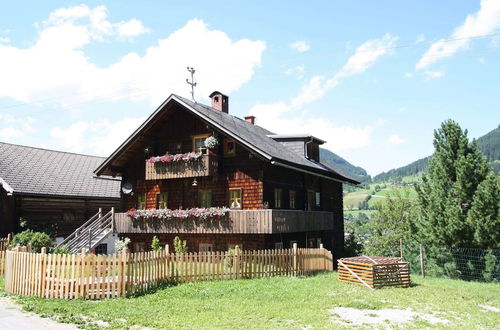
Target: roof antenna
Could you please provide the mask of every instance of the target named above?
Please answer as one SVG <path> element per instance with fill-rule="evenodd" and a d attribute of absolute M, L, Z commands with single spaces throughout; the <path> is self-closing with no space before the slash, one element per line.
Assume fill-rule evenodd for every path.
<path fill-rule="evenodd" d="M 192 99 L 195 103 L 196 102 L 194 96 L 194 86 L 195 88 L 197 84 L 198 83 L 194 82 L 194 77 L 195 69 L 192 67 L 187 67 L 187 69 L 191 74 L 191 80 L 190 82 L 188 78 L 186 78 L 186 83 L 190 85 L 191 87 L 191 93 Z"/>

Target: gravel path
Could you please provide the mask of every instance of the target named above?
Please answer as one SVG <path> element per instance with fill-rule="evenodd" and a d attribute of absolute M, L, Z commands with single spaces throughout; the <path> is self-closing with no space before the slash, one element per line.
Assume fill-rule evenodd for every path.
<path fill-rule="evenodd" d="M 74 325 L 64 324 L 58 323 L 49 319 L 40 317 L 36 314 L 22 311 L 20 307 L 12 302 L 11 300 L 5 297 L 0 297 L 0 329 L 5 330 L 9 330 L 48 329 L 58 330 L 77 329 Z"/>

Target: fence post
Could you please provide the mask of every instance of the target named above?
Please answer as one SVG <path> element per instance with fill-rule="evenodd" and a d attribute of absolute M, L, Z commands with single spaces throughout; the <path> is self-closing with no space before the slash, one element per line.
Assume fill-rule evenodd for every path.
<path fill-rule="evenodd" d="M 168 265 L 169 261 L 169 245 L 167 244 L 165 244 L 165 249 L 164 247 L 165 255 L 165 266 L 164 264 L 165 269 L 164 273 L 165 279 L 169 280 L 169 269 Z"/>
<path fill-rule="evenodd" d="M 424 260 L 423 259 L 423 246 L 424 245 L 420 244 L 420 263 L 421 273 L 422 277 L 425 277 Z"/>
<path fill-rule="evenodd" d="M 403 239 L 400 239 L 400 257 L 403 258 Z"/>
<path fill-rule="evenodd" d="M 40 287 L 40 291 L 38 295 L 41 297 L 45 297 L 46 280 L 47 280 L 46 274 L 47 254 L 47 248 L 42 246 L 41 251 L 41 260 L 40 275 L 40 279 L 41 285 L 38 287 Z"/>
<path fill-rule="evenodd" d="M 127 294 L 128 285 L 127 272 L 128 252 L 128 248 L 126 247 L 122 249 L 121 256 L 122 271 L 121 274 L 121 283 L 120 283 L 122 290 L 121 289 L 122 295 L 122 296 L 126 296 Z"/>
<path fill-rule="evenodd" d="M 239 246 L 237 245 L 235 246 L 234 261 L 233 265 L 234 267 L 234 278 L 237 279 L 238 279 L 239 267 L 240 262 L 239 261 Z"/>
<path fill-rule="evenodd" d="M 11 241 L 11 237 L 12 239 L 10 232 L 7 236 L 7 243 L 10 243 Z"/>
<path fill-rule="evenodd" d="M 298 272 L 298 252 L 297 243 L 293 243 L 293 259 L 294 275 L 297 276 Z"/>
<path fill-rule="evenodd" d="M 326 259 L 325 250 L 323 244 L 324 243 L 320 243 L 319 247 L 321 251 L 322 255 L 322 266 L 323 266 L 321 270 L 326 270 Z"/>

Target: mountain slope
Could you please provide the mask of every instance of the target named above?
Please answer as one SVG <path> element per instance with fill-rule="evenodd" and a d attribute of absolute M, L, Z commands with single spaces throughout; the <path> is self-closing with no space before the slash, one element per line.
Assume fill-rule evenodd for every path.
<path fill-rule="evenodd" d="M 500 124 L 497 128 L 489 132 L 483 136 L 477 139 L 477 143 L 478 147 L 484 154 L 497 175 L 500 171 Z M 373 182 L 396 181 L 403 177 L 415 175 L 427 171 L 429 160 L 431 156 L 429 156 L 422 159 L 420 159 L 405 166 L 387 171 L 379 174 L 373 177 Z"/>
<path fill-rule="evenodd" d="M 320 148 L 320 158 L 322 162 L 326 162 L 338 169 L 344 174 L 345 174 L 352 178 L 361 182 L 370 182 L 371 178 L 364 169 L 358 166 L 355 166 L 336 154 L 326 149 Z"/>

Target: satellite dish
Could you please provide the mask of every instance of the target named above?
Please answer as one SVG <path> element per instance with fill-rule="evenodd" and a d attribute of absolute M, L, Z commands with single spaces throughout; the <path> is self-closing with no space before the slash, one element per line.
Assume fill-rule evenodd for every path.
<path fill-rule="evenodd" d="M 123 194 L 128 194 L 132 193 L 133 189 L 133 187 L 131 183 L 125 183 L 124 185 L 123 183 L 122 190 Z"/>

